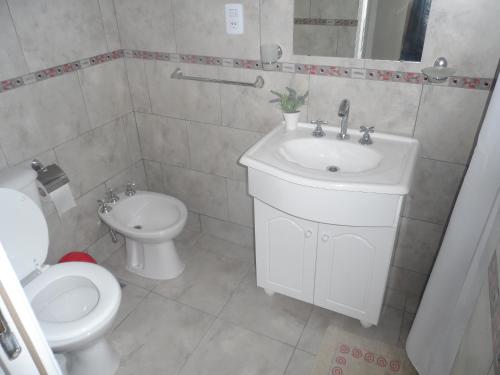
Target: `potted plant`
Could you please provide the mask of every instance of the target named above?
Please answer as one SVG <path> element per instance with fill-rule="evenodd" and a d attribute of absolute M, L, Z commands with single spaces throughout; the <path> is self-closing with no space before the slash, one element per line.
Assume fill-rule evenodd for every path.
<path fill-rule="evenodd" d="M 298 121 L 300 114 L 298 108 L 305 104 L 305 100 L 308 96 L 308 92 L 301 96 L 297 96 L 297 92 L 293 88 L 286 87 L 287 92 L 283 93 L 271 90 L 271 93 L 279 97 L 270 101 L 272 103 L 280 103 L 283 114 L 285 121 L 287 130 L 292 130 L 296 129 Z"/>

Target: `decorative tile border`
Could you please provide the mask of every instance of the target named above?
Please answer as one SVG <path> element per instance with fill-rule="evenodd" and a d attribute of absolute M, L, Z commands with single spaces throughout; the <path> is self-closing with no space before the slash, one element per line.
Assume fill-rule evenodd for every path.
<path fill-rule="evenodd" d="M 495 371 L 495 374 L 500 375 L 500 309 L 499 286 L 497 255 L 496 250 L 489 265 L 488 274 L 489 292 L 490 302 L 491 324 L 492 331 L 493 359 L 493 363 Z"/>
<path fill-rule="evenodd" d="M 262 63 L 258 60 L 236 59 L 208 56 L 137 50 L 122 49 L 49 68 L 0 82 L 0 93 L 68 73 L 121 58 L 132 58 L 148 60 L 168 61 L 178 63 L 186 63 L 258 70 L 262 70 Z M 335 66 L 279 62 L 270 70 L 277 72 L 317 75 L 355 79 L 360 79 L 408 83 L 413 84 L 430 84 L 427 79 L 420 73 Z M 490 90 L 494 79 L 452 76 L 447 82 L 439 85 L 467 89 Z"/>
<path fill-rule="evenodd" d="M 294 18 L 294 25 L 308 25 L 331 26 L 342 26 L 357 27 L 358 23 L 358 19 L 336 19 L 314 18 Z"/>
<path fill-rule="evenodd" d="M 125 57 L 124 56 L 123 50 L 118 50 L 103 54 L 102 54 L 76 61 L 44 69 L 18 77 L 6 80 L 0 81 L 0 93 L 48 79 L 83 69 L 92 66 L 100 64 L 113 60 Z"/>

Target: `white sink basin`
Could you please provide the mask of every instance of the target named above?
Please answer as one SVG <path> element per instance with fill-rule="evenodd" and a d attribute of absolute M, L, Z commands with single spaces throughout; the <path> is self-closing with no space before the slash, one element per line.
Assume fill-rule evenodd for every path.
<path fill-rule="evenodd" d="M 270 132 L 243 155 L 240 162 L 249 168 L 295 184 L 311 187 L 343 191 L 404 195 L 408 193 L 419 145 L 417 139 L 374 132 L 372 145 L 362 145 L 358 143 L 360 134 L 350 128 L 351 140 L 338 140 L 336 136 L 340 129 L 327 126 L 323 128 L 327 136 L 320 138 L 315 138 L 311 135 L 313 128 L 312 124 L 300 123 L 296 131 L 285 131 L 283 124 Z"/>
<path fill-rule="evenodd" d="M 284 141 L 279 149 L 279 153 L 288 161 L 305 168 L 320 170 L 331 170 L 335 168 L 339 171 L 346 173 L 358 173 L 371 170 L 378 166 L 382 159 L 381 153 L 368 147 L 335 139 L 308 139 L 301 138 Z"/>

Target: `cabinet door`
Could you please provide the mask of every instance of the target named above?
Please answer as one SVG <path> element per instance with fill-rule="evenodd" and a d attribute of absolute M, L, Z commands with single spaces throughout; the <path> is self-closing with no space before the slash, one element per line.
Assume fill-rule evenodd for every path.
<path fill-rule="evenodd" d="M 319 230 L 314 303 L 322 307 L 336 311 L 371 324 L 377 324 L 380 313 L 391 260 L 396 229 L 388 227 L 349 227 L 320 224 Z"/>
<path fill-rule="evenodd" d="M 295 217 L 273 208 L 257 200 L 254 200 L 255 212 L 256 257 L 257 279 L 258 286 L 301 300 L 312 303 L 314 294 L 314 280 L 318 224 Z"/>

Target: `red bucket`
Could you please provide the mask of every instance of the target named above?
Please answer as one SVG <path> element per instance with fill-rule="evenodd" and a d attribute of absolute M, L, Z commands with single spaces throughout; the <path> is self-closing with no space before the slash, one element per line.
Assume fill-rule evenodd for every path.
<path fill-rule="evenodd" d="M 88 254 L 84 252 L 76 251 L 72 251 L 74 252 L 69 252 L 59 259 L 58 263 L 71 262 L 85 262 L 97 264 L 97 262 L 93 257 Z"/>

